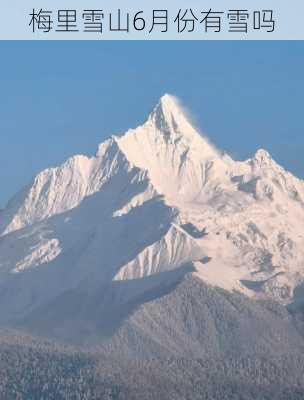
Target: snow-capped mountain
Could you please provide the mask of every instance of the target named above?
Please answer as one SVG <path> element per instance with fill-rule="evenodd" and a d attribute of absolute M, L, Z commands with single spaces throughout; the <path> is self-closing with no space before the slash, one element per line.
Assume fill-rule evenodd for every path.
<path fill-rule="evenodd" d="M 63 298 L 69 293 L 78 292 L 76 303 L 82 300 L 80 293 L 96 293 L 97 288 L 117 287 L 124 281 L 124 288 L 116 294 L 127 301 L 148 292 L 155 292 L 165 282 L 169 284 L 190 274 L 210 286 L 238 292 L 253 299 L 273 299 L 285 304 L 301 301 L 301 290 L 304 279 L 304 183 L 278 165 L 265 150 L 258 150 L 252 158 L 243 162 L 237 161 L 217 149 L 195 128 L 177 100 L 169 95 L 164 95 L 144 124 L 121 135 L 111 137 L 100 145 L 95 156 L 89 157 L 78 155 L 71 158 L 59 167 L 44 170 L 26 187 L 14 197 L 0 215 L 0 321 L 4 322 L 22 319 L 61 299 L 60 308 L 65 307 Z M 97 307 L 102 299 L 95 298 Z"/>

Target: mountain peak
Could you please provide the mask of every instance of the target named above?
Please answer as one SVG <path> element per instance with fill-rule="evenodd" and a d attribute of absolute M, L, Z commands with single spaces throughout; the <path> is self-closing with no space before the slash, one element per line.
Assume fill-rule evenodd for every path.
<path fill-rule="evenodd" d="M 163 95 L 159 100 L 158 106 L 161 106 L 163 110 L 165 110 L 171 112 L 181 112 L 181 107 L 180 107 L 178 99 L 174 96 L 167 93 Z"/>
<path fill-rule="evenodd" d="M 264 149 L 263 150 L 262 148 L 257 150 L 254 157 L 255 157 L 255 159 L 262 161 L 266 161 L 267 159 L 267 161 L 271 159 L 271 154 L 270 156 L 269 152 Z"/>
<path fill-rule="evenodd" d="M 260 166 L 269 167 L 270 165 L 274 165 L 276 164 L 272 158 L 269 152 L 264 149 L 258 149 L 254 155 L 252 159 L 252 162 L 256 165 Z"/>
<path fill-rule="evenodd" d="M 148 121 L 149 122 L 155 125 L 156 128 L 161 131 L 168 135 L 174 134 L 181 135 L 179 134 L 187 135 L 188 134 L 197 136 L 199 134 L 189 120 L 184 109 L 183 108 L 179 100 L 173 95 L 165 94 L 160 99 L 158 103 L 150 115 Z"/>

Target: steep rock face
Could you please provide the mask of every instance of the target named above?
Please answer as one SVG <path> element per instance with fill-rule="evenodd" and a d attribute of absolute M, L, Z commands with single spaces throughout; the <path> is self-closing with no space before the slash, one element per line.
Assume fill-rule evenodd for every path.
<path fill-rule="evenodd" d="M 0 224 L 2 235 L 12 232 L 39 221 L 45 220 L 51 217 L 68 211 L 80 205 L 83 200 L 92 195 L 101 191 L 113 183 L 113 191 L 122 191 L 125 189 L 124 174 L 134 168 L 125 157 L 118 147 L 114 139 L 110 138 L 100 145 L 96 156 L 90 158 L 82 155 L 77 155 L 69 159 L 59 167 L 45 170 L 36 176 L 31 185 L 25 188 L 12 199 L 3 213 Z M 117 194 L 113 192 L 114 202 Z M 109 197 L 109 203 L 113 200 Z M 144 172 L 140 175 L 144 176 Z"/>
<path fill-rule="evenodd" d="M 143 125 L 120 136 L 114 136 L 102 143 L 94 157 L 75 156 L 60 166 L 43 171 L 26 187 L 12 199 L 0 215 L 0 280 L 1 318 L 3 322 L 23 318 L 59 298 L 70 298 L 64 294 L 72 291 L 89 293 L 122 282 L 133 282 L 132 287 L 122 284 L 122 291 L 143 292 L 150 289 L 151 277 L 155 289 L 171 272 L 173 277 L 187 265 L 192 265 L 189 273 L 211 285 L 259 299 L 272 298 L 284 304 L 302 300 L 298 294 L 304 280 L 304 239 L 303 235 L 304 217 L 304 184 L 277 164 L 265 150 L 258 150 L 252 158 L 243 162 L 235 161 L 218 150 L 193 127 L 178 101 L 171 96 L 165 94 Z"/>
<path fill-rule="evenodd" d="M 193 202 L 208 198 L 208 191 L 216 190 L 217 185 L 225 185 L 230 178 L 226 174 L 231 161 L 226 155 L 226 158 L 205 139 L 199 133 L 191 124 L 176 99 L 168 95 L 164 95 L 144 125 L 134 130 L 129 131 L 121 137 L 117 137 L 117 143 L 128 159 L 138 167 L 149 171 L 150 178 L 158 191 L 166 196 L 167 200 L 175 204 Z"/>

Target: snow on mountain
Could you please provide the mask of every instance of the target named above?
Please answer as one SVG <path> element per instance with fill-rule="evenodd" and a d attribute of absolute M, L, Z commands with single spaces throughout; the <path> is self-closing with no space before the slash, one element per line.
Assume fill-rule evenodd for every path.
<path fill-rule="evenodd" d="M 174 204 L 178 202 L 193 202 L 208 198 L 208 188 L 213 189 L 218 185 L 228 182 L 229 178 L 226 174 L 230 159 L 222 157 L 218 151 L 193 127 L 175 98 L 165 94 L 160 100 L 144 125 L 134 130 L 130 130 L 124 135 L 117 138 L 118 145 L 129 160 L 138 167 L 148 171 L 153 184 L 160 193 L 165 194 L 166 198 Z"/>
<path fill-rule="evenodd" d="M 27 187 L 13 198 L 8 205 L 1 222 L 1 226 L 2 234 L 6 234 L 50 217 L 64 212 L 78 206 L 84 198 L 99 191 L 103 186 L 116 172 L 120 168 L 122 169 L 129 168 L 128 163 L 124 156 L 119 150 L 114 139 L 109 139 L 100 146 L 98 153 L 95 157 L 90 158 L 80 155 L 75 156 L 69 159 L 63 164 L 56 168 L 51 168 L 43 171 L 35 177 L 34 181 Z"/>
<path fill-rule="evenodd" d="M 210 285 L 241 293 L 256 298 L 270 297 L 284 304 L 293 302 L 295 292 L 304 282 L 304 240 L 303 236 L 304 216 L 304 183 L 278 165 L 265 150 L 258 150 L 252 158 L 243 162 L 235 161 L 214 147 L 191 123 L 179 102 L 172 96 L 164 95 L 143 125 L 120 136 L 113 136 L 100 145 L 95 157 L 74 156 L 58 167 L 45 170 L 11 200 L 0 215 L 0 292 L 2 321 L 23 316 L 68 291 L 75 289 L 89 291 L 97 287 L 115 282 L 135 280 L 137 289 L 132 286 L 132 293 L 144 291 L 146 279 L 151 276 L 159 277 L 153 283 L 169 278 L 168 271 L 180 271 L 186 265 L 192 264 L 194 275 Z"/>

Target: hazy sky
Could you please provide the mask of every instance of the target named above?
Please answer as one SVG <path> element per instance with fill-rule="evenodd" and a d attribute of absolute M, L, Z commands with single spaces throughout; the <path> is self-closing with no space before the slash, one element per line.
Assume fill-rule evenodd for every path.
<path fill-rule="evenodd" d="M 47 167 L 56 165 L 75 153 L 93 154 L 98 144 L 111 134 L 122 132 L 143 122 L 161 95 L 167 92 L 177 95 L 192 112 L 198 126 L 218 147 L 227 151 L 235 158 L 243 159 L 254 153 L 257 148 L 266 148 L 281 165 L 304 178 L 303 94 L 304 90 L 304 42 L 101 42 L 95 42 L 1 42 L 0 93 L 0 206 L 4 205 L 10 196 L 31 180 L 36 173 Z"/>

